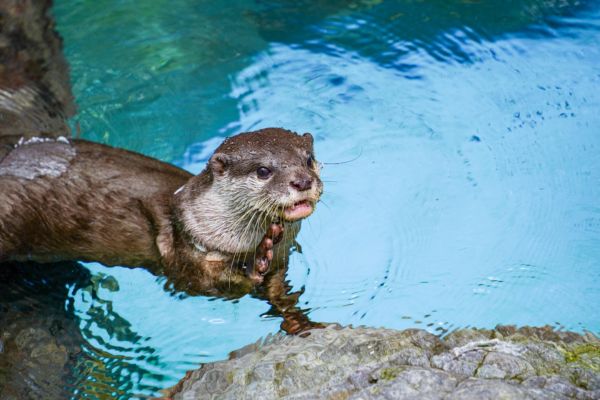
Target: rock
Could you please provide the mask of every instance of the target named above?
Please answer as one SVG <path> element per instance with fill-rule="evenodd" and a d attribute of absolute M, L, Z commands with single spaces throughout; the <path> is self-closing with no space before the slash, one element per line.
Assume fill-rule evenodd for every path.
<path fill-rule="evenodd" d="M 471 329 L 463 329 L 461 330 L 453 331 L 446 336 L 444 341 L 448 346 L 453 347 L 460 347 L 472 342 L 485 341 L 491 339 L 491 335 L 490 331 Z"/>
<path fill-rule="evenodd" d="M 511 354 L 496 352 L 489 352 L 485 358 L 482 364 L 478 369 L 475 375 L 480 378 L 513 379 L 525 379 L 534 375 L 535 371 L 531 364 L 523 358 Z"/>
<path fill-rule="evenodd" d="M 445 372 L 429 368 L 410 367 L 405 369 L 394 367 L 387 367 L 378 370 L 376 374 L 379 375 L 378 385 L 371 385 L 352 395 L 349 399 L 375 398 L 396 399 L 441 399 L 453 391 L 459 381 L 450 374 Z"/>
<path fill-rule="evenodd" d="M 469 378 L 460 384 L 457 388 L 451 395 L 446 398 L 449 400 L 492 400 L 505 399 L 534 400 L 553 399 L 551 400 L 567 399 L 566 397 L 558 395 L 555 393 L 534 388 L 530 388 L 512 384 L 499 380 L 488 380 Z"/>
<path fill-rule="evenodd" d="M 306 338 L 275 335 L 232 353 L 229 360 L 206 364 L 199 369 L 190 373 L 175 387 L 166 391 L 167 396 L 174 399 L 308 399 L 432 399 L 600 399 L 600 340 L 591 334 L 581 335 L 570 332 L 555 332 L 549 327 L 540 328 L 503 326 L 493 330 L 464 329 L 451 333 L 443 340 L 425 331 L 412 329 L 403 331 L 394 330 L 330 326 L 325 329 L 312 330 Z"/>

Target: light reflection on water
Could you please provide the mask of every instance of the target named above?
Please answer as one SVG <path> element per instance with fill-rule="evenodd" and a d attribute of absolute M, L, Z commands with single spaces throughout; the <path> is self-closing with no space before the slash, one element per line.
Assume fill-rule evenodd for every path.
<path fill-rule="evenodd" d="M 136 2 L 58 2 L 55 15 L 66 46 L 84 137 L 134 149 L 198 172 L 223 136 L 271 125 L 315 133 L 317 155 L 322 162 L 354 161 L 324 166 L 325 194 L 317 212 L 304 225 L 299 239 L 304 252 L 293 256 L 288 276 L 296 289 L 305 288 L 301 300 L 314 320 L 397 328 L 422 327 L 439 334 L 464 326 L 491 327 L 499 323 L 552 325 L 571 330 L 600 332 L 600 318 L 595 306 L 600 303 L 600 135 L 600 85 L 600 28 L 597 2 L 540 1 L 452 2 L 381 1 L 312 3 L 238 2 L 197 5 L 184 1 L 141 5 Z M 91 346 L 139 369 L 123 368 L 122 379 L 135 382 L 125 390 L 149 394 L 173 383 L 200 362 L 225 358 L 227 352 L 278 330 L 279 320 L 261 317 L 269 308 L 264 302 L 244 297 L 238 301 L 174 296 L 162 291 L 162 283 L 143 271 L 89 265 L 91 272 L 119 285 L 101 285 L 94 298 L 80 288 L 70 293 L 82 333 Z"/>

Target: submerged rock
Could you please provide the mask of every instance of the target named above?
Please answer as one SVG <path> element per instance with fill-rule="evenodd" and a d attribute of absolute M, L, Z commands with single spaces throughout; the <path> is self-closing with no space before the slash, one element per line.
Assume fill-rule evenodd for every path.
<path fill-rule="evenodd" d="M 341 327 L 333 325 L 324 329 L 314 330 L 306 337 L 276 335 L 231 353 L 229 360 L 205 364 L 197 370 L 189 372 L 179 384 L 165 392 L 168 398 L 179 399 L 361 399 L 600 399 L 600 340 L 592 334 L 580 334 L 556 331 L 549 327 L 535 328 L 527 327 L 499 326 L 493 330 L 464 329 L 452 333 L 442 339 L 425 331 L 413 329 L 401 331 L 382 329 Z"/>

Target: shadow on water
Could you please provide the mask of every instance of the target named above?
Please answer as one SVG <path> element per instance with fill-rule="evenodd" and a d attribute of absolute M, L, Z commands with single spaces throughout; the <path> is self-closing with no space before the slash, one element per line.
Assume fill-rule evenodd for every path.
<path fill-rule="evenodd" d="M 36 264 L 32 263 L 4 263 L 0 269 L 0 326 L 2 330 L 0 338 L 0 398 L 7 399 L 68 398 L 79 394 L 91 398 L 129 398 L 132 387 L 137 384 L 135 377 L 152 374 L 141 368 L 129 357 L 120 356 L 118 347 L 109 348 L 111 352 L 91 346 L 89 338 L 94 336 L 89 327 L 94 325 L 94 331 L 104 330 L 114 340 L 136 348 L 136 360 L 145 359 L 152 363 L 152 348 L 135 345 L 141 337 L 131 330 L 129 323 L 112 310 L 111 302 L 98 297 L 97 292 L 102 288 L 115 290 L 113 281 L 105 276 L 92 274 L 84 267 L 77 263 Z M 84 316 L 75 317 L 72 294 L 88 297 L 92 305 Z"/>

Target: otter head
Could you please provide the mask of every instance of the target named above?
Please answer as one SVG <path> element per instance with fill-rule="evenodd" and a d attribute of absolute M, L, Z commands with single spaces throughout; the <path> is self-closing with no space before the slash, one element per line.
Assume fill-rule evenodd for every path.
<path fill-rule="evenodd" d="M 307 133 L 300 135 L 283 129 L 269 128 L 253 132 L 243 133 L 227 139 L 218 147 L 210 159 L 206 168 L 196 179 L 196 185 L 203 185 L 202 190 L 191 190 L 188 195 L 196 193 L 196 199 L 190 199 L 191 206 L 184 210 L 184 222 L 189 232 L 207 248 L 234 253 L 253 250 L 264 234 L 268 225 L 275 221 L 289 222 L 289 233 L 297 232 L 298 226 L 296 222 L 311 215 L 324 187 L 319 177 L 319 167 L 314 155 L 312 134 Z"/>

